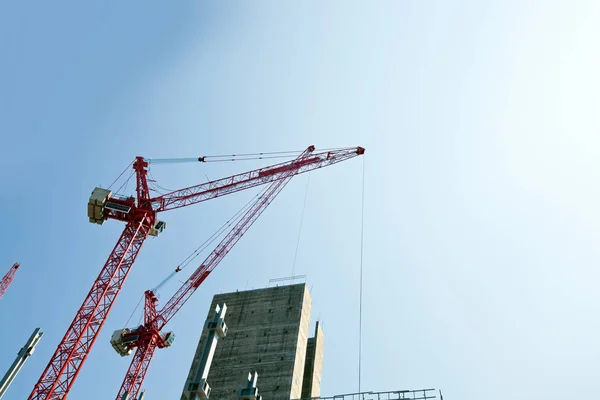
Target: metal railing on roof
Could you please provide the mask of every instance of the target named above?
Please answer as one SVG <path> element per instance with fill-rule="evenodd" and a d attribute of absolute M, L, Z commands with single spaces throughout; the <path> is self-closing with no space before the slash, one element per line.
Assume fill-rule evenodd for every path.
<path fill-rule="evenodd" d="M 399 390 L 380 392 L 368 391 L 370 392 L 362 392 L 342 394 L 333 396 L 323 397 L 314 397 L 295 399 L 292 400 L 420 400 L 437 399 L 436 393 L 436 389 L 421 389 L 417 390 Z"/>

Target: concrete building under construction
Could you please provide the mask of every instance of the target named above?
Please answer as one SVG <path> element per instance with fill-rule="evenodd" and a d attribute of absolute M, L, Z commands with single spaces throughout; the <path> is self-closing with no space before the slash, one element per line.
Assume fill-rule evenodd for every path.
<path fill-rule="evenodd" d="M 320 324 L 316 324 L 314 337 L 309 338 L 311 299 L 305 283 L 292 285 L 214 295 L 207 318 L 183 391 L 181 399 L 205 398 L 207 390 L 210 398 L 219 400 L 252 399 L 258 394 L 269 400 L 287 400 L 320 396 L 324 338 Z M 255 372 L 259 379 L 247 375 Z"/>

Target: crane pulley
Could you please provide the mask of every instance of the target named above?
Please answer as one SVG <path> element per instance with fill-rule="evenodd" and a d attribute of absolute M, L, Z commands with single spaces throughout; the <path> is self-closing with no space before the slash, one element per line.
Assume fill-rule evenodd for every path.
<path fill-rule="evenodd" d="M 110 219 L 126 222 L 125 228 L 72 322 L 30 395 L 28 400 L 64 400 L 78 375 L 147 237 L 160 234 L 166 228 L 166 223 L 157 219 L 158 213 L 195 204 L 250 188 L 268 184 L 281 180 L 286 181 L 295 175 L 331 165 L 364 154 L 364 148 L 360 147 L 329 150 L 315 153 L 315 146 L 310 146 L 295 160 L 285 162 L 170 192 L 153 198 L 147 180 L 149 160 L 138 156 L 132 164 L 136 179 L 136 195 L 127 197 L 118 196 L 105 189 L 94 190 L 88 204 L 88 216 L 91 222 L 101 224 Z M 192 283 L 178 293 L 178 301 L 166 304 L 161 321 L 163 326 L 187 299 L 237 241 L 235 236 L 228 236 L 228 242 L 224 243 L 220 253 L 211 253 L 211 262 L 205 263 L 200 271 L 194 274 Z M 151 359 L 154 347 L 149 346 L 144 352 L 136 351 L 137 368 L 146 368 Z M 254 220 L 254 216 L 247 216 L 248 228 Z M 155 338 L 151 343 L 157 344 L 164 339 Z M 149 298 L 147 308 L 154 304 Z M 161 331 L 152 331 L 152 336 Z"/>

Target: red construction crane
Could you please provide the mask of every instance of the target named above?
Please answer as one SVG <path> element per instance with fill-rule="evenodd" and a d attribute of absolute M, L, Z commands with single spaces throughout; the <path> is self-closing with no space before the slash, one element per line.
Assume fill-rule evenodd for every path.
<path fill-rule="evenodd" d="M 324 167 L 364 154 L 364 149 L 360 147 L 339 149 L 314 153 L 315 147 L 310 145 L 297 160 L 285 162 L 178 190 L 156 197 L 151 197 L 147 179 L 148 160 L 137 156 L 132 166 L 136 176 L 136 190 L 137 198 L 132 197 L 124 198 L 113 196 L 109 190 L 98 188 L 94 190 L 88 204 L 88 215 L 91 222 L 101 224 L 108 219 L 115 219 L 127 223 L 117 243 L 45 370 L 29 396 L 29 400 L 64 400 L 73 384 L 110 311 L 143 244 L 148 235 L 158 236 L 166 227 L 166 222 L 156 219 L 157 213 L 190 205 L 250 188 L 281 180 L 285 180 L 295 175 Z M 203 156 L 196 161 L 206 161 Z"/>
<path fill-rule="evenodd" d="M 5 275 L 0 282 L 0 299 L 1 299 L 14 278 L 16 272 L 20 265 L 19 263 L 15 263 Z"/>

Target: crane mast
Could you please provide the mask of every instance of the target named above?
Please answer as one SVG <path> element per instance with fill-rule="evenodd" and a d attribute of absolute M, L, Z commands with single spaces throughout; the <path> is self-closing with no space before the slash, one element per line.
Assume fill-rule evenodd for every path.
<path fill-rule="evenodd" d="M 19 263 L 15 263 L 9 270 L 5 275 L 0 282 L 0 299 L 1 299 L 13 280 L 20 265 Z"/>
<path fill-rule="evenodd" d="M 77 377 L 129 273 L 142 246 L 149 235 L 157 236 L 166 228 L 166 223 L 157 219 L 157 213 L 194 204 L 279 180 L 289 176 L 290 171 L 294 171 L 294 175 L 320 168 L 363 154 L 365 149 L 358 147 L 314 153 L 308 158 L 277 164 L 221 179 L 193 186 L 155 197 L 151 197 L 147 176 L 149 163 L 147 159 L 137 156 L 132 165 L 136 176 L 136 197 L 121 197 L 113 194 L 108 189 L 97 188 L 93 191 L 88 204 L 88 216 L 91 223 L 102 224 L 109 218 L 125 222 L 125 228 L 61 341 L 30 395 L 28 400 L 64 400 Z M 314 146 L 310 146 L 303 154 L 314 152 Z"/>
<path fill-rule="evenodd" d="M 116 399 L 121 400 L 125 396 L 136 400 L 151 360 L 156 349 L 170 346 L 169 340 L 175 336 L 170 332 L 163 334 L 162 330 L 169 321 L 182 307 L 200 285 L 218 265 L 287 184 L 300 168 L 313 162 L 314 158 L 309 157 L 314 148 L 310 147 L 296 159 L 294 163 L 283 172 L 282 178 L 271 183 L 239 220 L 209 255 L 171 298 L 160 311 L 156 311 L 157 298 L 152 291 L 145 292 L 144 327 L 123 333 L 119 331 L 115 332 L 112 343 L 116 350 L 122 355 L 130 354 L 131 349 L 137 348 Z"/>

